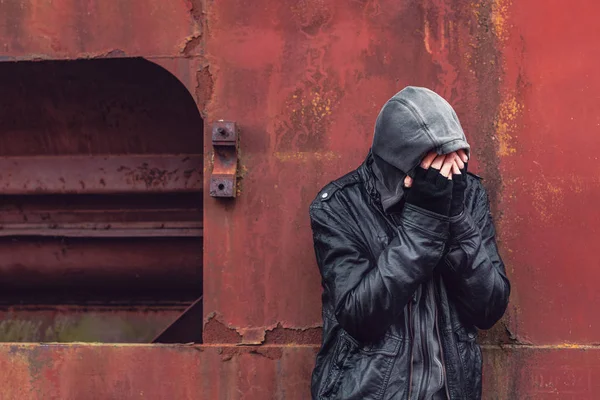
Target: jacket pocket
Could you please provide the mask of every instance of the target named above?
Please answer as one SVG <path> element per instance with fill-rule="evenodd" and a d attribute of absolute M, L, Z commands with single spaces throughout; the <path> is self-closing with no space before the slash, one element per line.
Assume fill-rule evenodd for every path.
<path fill-rule="evenodd" d="M 477 336 L 475 332 L 461 328 L 455 332 L 457 339 L 457 348 L 461 364 L 462 371 L 464 379 L 463 385 L 467 400 L 477 400 L 481 399 L 482 390 L 481 386 L 482 366 L 482 357 L 480 348 L 476 341 Z"/>
<path fill-rule="evenodd" d="M 335 372 L 335 382 L 328 380 L 326 387 L 328 391 L 323 391 L 322 398 L 327 399 L 362 400 L 377 400 L 382 399 L 387 388 L 394 363 L 402 347 L 406 344 L 402 339 L 391 335 L 387 335 L 376 343 L 360 344 L 348 335 L 343 333 L 340 341 L 349 343 L 350 352 L 343 356 L 343 344 L 341 348 L 340 356 L 336 356 L 336 361 L 344 360 L 337 369 L 334 362 L 331 370 Z"/>
<path fill-rule="evenodd" d="M 352 350 L 353 343 L 347 335 L 341 334 L 339 337 L 333 352 L 333 358 L 326 378 L 319 397 L 323 399 L 328 399 L 336 393 L 338 387 L 339 379 L 345 363 Z"/>

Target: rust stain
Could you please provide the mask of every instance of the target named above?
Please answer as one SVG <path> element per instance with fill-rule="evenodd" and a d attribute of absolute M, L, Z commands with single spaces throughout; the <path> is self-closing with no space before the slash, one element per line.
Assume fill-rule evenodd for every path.
<path fill-rule="evenodd" d="M 94 59 L 113 58 L 120 58 L 127 57 L 127 55 L 125 51 L 118 49 L 110 49 L 112 50 L 108 50 L 101 52 L 88 53 L 81 57 L 79 58 L 90 58 Z"/>
<path fill-rule="evenodd" d="M 205 343 L 221 344 L 226 343 L 244 345 L 260 345 L 264 346 L 277 345 L 318 345 L 321 341 L 322 330 L 320 326 L 301 328 L 289 328 L 280 323 L 267 327 L 261 327 L 239 328 L 225 325 L 217 314 L 212 312 L 204 326 L 203 334 Z"/>
<path fill-rule="evenodd" d="M 533 182 L 530 191 L 533 198 L 532 206 L 533 206 L 542 222 L 546 223 L 550 223 L 554 220 L 555 213 L 560 213 L 563 208 L 563 191 L 559 184 L 546 180 L 542 171 L 541 175 L 542 181 Z"/>
<path fill-rule="evenodd" d="M 496 122 L 496 136 L 498 140 L 498 154 L 502 157 L 513 155 L 517 152 L 516 147 L 514 144 L 514 134 L 517 130 L 517 121 L 523 110 L 523 105 L 519 103 L 514 95 L 508 93 L 499 107 Z"/>
<path fill-rule="evenodd" d="M 253 328 L 238 329 L 238 333 L 242 334 L 242 344 L 247 345 L 258 345 L 263 343 L 265 339 L 265 328 L 256 327 Z"/>
<path fill-rule="evenodd" d="M 203 0 L 191 0 L 189 1 L 190 5 L 190 12 L 194 20 L 197 24 L 202 24 L 202 23 L 204 19 L 203 4 Z"/>
<path fill-rule="evenodd" d="M 208 65 L 206 65 L 196 73 L 196 86 L 195 93 L 196 101 L 199 110 L 203 117 L 206 116 L 206 110 L 209 103 L 213 95 L 214 86 L 214 82 L 212 74 Z"/>
<path fill-rule="evenodd" d="M 253 346 L 236 346 L 234 347 L 222 347 L 218 350 L 221 356 L 221 361 L 227 362 L 232 360 L 237 357 L 245 355 L 256 355 L 267 358 L 269 360 L 280 360 L 283 355 L 283 348 L 279 346 L 261 346 L 257 347 Z"/>
<path fill-rule="evenodd" d="M 491 19 L 493 28 L 496 38 L 502 41 L 506 41 L 508 37 L 510 27 L 508 24 L 509 15 L 508 17 L 509 10 L 512 5 L 512 0 L 493 0 L 492 6 L 492 10 Z"/>
<path fill-rule="evenodd" d="M 290 7 L 290 9 L 300 27 L 301 31 L 308 36 L 316 36 L 330 21 L 334 11 L 327 1 L 320 0 L 300 0 Z"/>
<path fill-rule="evenodd" d="M 241 147 L 238 147 L 238 157 L 237 161 L 236 180 L 236 197 L 238 197 L 242 194 L 244 179 L 248 172 L 247 168 L 243 163 L 243 156 L 242 152 Z"/>
<path fill-rule="evenodd" d="M 314 160 L 318 160 L 333 161 L 341 159 L 341 155 L 331 151 L 326 152 L 275 152 L 274 157 L 278 160 L 282 162 L 308 162 Z"/>
<path fill-rule="evenodd" d="M 237 344 L 242 343 L 243 338 L 241 334 L 234 328 L 226 326 L 215 313 L 209 314 L 203 327 L 203 341 L 207 343 L 230 343 Z"/>
<path fill-rule="evenodd" d="M 433 54 L 430 43 L 431 37 L 431 33 L 429 21 L 426 18 L 424 21 L 424 25 L 423 29 L 424 33 L 424 42 L 425 50 L 426 50 L 428 54 L 432 55 Z"/>
<path fill-rule="evenodd" d="M 200 35 L 193 35 L 195 36 L 190 36 L 186 38 L 184 43 L 182 46 L 181 52 L 184 56 L 188 57 L 194 55 L 192 54 L 202 43 L 202 36 Z"/>
<path fill-rule="evenodd" d="M 276 326 L 266 331 L 264 342 L 265 345 L 286 344 L 298 344 L 302 345 L 317 344 L 321 344 L 322 331 L 322 327 L 294 328 L 286 328 L 279 324 Z"/>
<path fill-rule="evenodd" d="M 301 89 L 297 89 L 288 100 L 287 107 L 290 113 L 290 121 L 292 126 L 304 133 L 299 139 L 304 142 L 301 147 L 306 148 L 313 148 L 323 141 L 323 136 L 329 123 L 328 118 L 332 113 L 332 109 L 339 99 L 339 94 L 332 90 L 323 90 L 319 87 L 313 87 L 306 92 Z"/>
<path fill-rule="evenodd" d="M 177 174 L 178 170 L 169 171 L 157 168 L 152 168 L 146 163 L 142 163 L 139 167 L 133 168 L 122 166 L 117 169 L 118 172 L 124 172 L 126 177 L 132 182 L 144 182 L 147 188 L 162 186 L 167 185 L 171 178 Z"/>
<path fill-rule="evenodd" d="M 274 129 L 277 140 L 276 151 L 321 151 L 329 139 L 327 133 L 333 121 L 333 115 L 343 95 L 343 91 L 339 84 L 339 78 L 337 71 L 324 65 L 324 59 L 329 50 L 327 46 L 317 46 L 309 49 L 305 68 L 304 81 L 298 84 L 287 96 L 284 102 L 285 107 L 281 111 L 281 115 L 275 123 Z"/>

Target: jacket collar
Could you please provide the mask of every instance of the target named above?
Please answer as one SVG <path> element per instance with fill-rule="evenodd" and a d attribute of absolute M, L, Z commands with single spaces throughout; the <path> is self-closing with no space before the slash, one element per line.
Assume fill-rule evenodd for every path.
<path fill-rule="evenodd" d="M 358 167 L 357 171 L 362 181 L 366 191 L 369 196 L 374 202 L 378 207 L 381 207 L 381 202 L 380 195 L 375 187 L 375 177 L 372 170 L 372 165 L 374 161 L 373 156 L 370 149 L 365 161 Z"/>

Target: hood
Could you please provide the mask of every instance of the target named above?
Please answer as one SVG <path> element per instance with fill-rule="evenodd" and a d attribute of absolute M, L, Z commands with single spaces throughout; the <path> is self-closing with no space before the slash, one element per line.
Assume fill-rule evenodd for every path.
<path fill-rule="evenodd" d="M 401 200 L 404 194 L 403 181 L 407 174 L 411 176 L 423 157 L 430 151 L 435 151 L 439 154 L 445 154 L 465 148 L 468 153 L 470 148 L 455 111 L 445 99 L 429 89 L 409 86 L 405 88 L 390 99 L 383 107 L 376 121 L 373 143 L 371 150 L 374 160 L 372 167 L 376 180 L 376 188 L 380 195 L 383 207 L 387 211 Z"/>

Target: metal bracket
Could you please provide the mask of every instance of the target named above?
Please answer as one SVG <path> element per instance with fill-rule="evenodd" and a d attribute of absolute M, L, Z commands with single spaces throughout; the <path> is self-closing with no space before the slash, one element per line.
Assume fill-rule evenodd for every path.
<path fill-rule="evenodd" d="M 212 129 L 212 139 L 214 159 L 213 162 L 213 170 L 211 175 L 209 191 L 211 197 L 215 197 L 236 198 L 236 183 L 238 152 L 238 134 L 235 122 L 230 122 L 221 120 L 214 123 Z"/>

